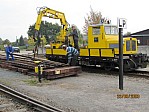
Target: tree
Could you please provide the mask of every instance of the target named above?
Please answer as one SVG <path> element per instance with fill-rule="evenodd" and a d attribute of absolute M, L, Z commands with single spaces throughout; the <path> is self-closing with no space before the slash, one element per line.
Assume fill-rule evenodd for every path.
<path fill-rule="evenodd" d="M 2 38 L 0 38 L 0 44 L 4 43 L 3 42 Z"/>
<path fill-rule="evenodd" d="M 61 28 L 62 27 L 57 24 L 58 23 L 53 24 L 46 21 L 42 21 L 40 27 L 39 34 L 41 38 L 43 35 L 44 35 L 47 41 L 48 44 L 50 39 L 49 38 L 49 37 L 53 37 L 55 40 L 56 38 L 57 33 L 59 33 Z M 29 28 L 28 32 L 27 32 L 29 37 L 33 37 L 35 33 L 35 28 L 34 30 L 35 26 L 35 23 L 34 25 L 30 25 Z M 40 39 L 39 42 L 40 44 Z"/>
<path fill-rule="evenodd" d="M 85 25 L 83 27 L 83 31 L 86 35 L 88 32 L 88 26 L 90 25 L 103 23 L 106 24 L 110 24 L 111 22 L 111 20 L 104 17 L 102 17 L 102 15 L 100 11 L 97 12 L 92 9 L 92 7 L 90 7 L 91 11 L 90 11 L 88 15 L 87 13 L 87 18 L 83 18 L 85 19 Z"/>
<path fill-rule="evenodd" d="M 28 43 L 30 46 L 34 46 L 35 42 L 34 43 L 33 37 L 29 37 L 28 39 Z"/>
<path fill-rule="evenodd" d="M 22 34 L 19 40 L 19 45 L 22 46 L 24 45 L 24 40 Z"/>
<path fill-rule="evenodd" d="M 3 44 L 8 44 L 6 45 L 10 44 L 10 41 L 7 39 L 6 38 L 3 42 Z"/>
<path fill-rule="evenodd" d="M 16 40 L 16 46 L 20 45 L 19 44 L 19 40 L 17 38 Z"/>
<path fill-rule="evenodd" d="M 25 36 L 24 40 L 24 44 L 27 45 L 28 44 L 28 40 Z"/>
<path fill-rule="evenodd" d="M 128 32 L 123 35 L 126 37 L 131 35 L 131 32 Z"/>
<path fill-rule="evenodd" d="M 88 26 L 94 24 L 99 24 L 102 18 L 101 12 L 100 11 L 98 12 L 93 11 L 92 7 L 90 7 L 90 11 L 88 15 L 87 13 L 87 18 L 83 18 L 85 19 L 85 25 L 83 27 L 83 31 L 86 35 L 88 32 Z"/>

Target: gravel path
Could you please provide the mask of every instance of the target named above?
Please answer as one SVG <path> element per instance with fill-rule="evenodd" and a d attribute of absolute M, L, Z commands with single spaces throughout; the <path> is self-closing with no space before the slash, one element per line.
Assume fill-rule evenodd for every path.
<path fill-rule="evenodd" d="M 51 80 L 43 80 L 41 84 L 36 81 L 38 81 L 36 77 L 28 76 L 19 73 L 13 72 L 6 70 L 0 68 L 0 82 L 10 86 L 11 87 L 26 94 L 52 105 L 64 110 L 67 112 L 119 112 L 117 111 L 126 112 L 148 112 L 149 108 L 149 80 L 143 78 L 125 77 L 124 78 L 124 90 L 122 91 L 121 92 L 118 88 L 118 77 L 116 76 L 105 75 L 101 74 L 89 73 L 82 72 L 84 73 L 79 74 L 79 76 L 63 78 L 55 80 L 49 81 Z M 117 98 L 117 95 L 122 95 L 124 94 L 139 94 L 141 98 Z"/>

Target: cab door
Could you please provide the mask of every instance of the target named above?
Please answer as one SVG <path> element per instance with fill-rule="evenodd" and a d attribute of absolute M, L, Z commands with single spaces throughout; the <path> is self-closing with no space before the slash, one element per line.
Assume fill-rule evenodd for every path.
<path fill-rule="evenodd" d="M 103 42 L 103 31 L 101 30 L 103 30 L 101 26 L 90 26 L 88 30 L 88 48 L 103 48 L 103 46 L 105 46 Z"/>

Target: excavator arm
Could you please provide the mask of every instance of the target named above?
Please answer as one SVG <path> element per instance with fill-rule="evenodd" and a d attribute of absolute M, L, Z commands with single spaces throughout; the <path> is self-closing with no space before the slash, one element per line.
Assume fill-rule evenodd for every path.
<path fill-rule="evenodd" d="M 60 33 L 61 33 L 59 37 L 56 39 L 62 42 L 66 41 L 65 40 L 66 32 L 67 32 L 68 24 L 66 20 L 65 15 L 64 13 L 58 11 L 45 7 L 41 7 L 40 9 L 39 7 L 38 14 L 38 15 L 35 26 L 36 34 L 35 33 L 36 37 L 38 33 L 37 32 L 39 31 L 42 19 L 42 17 L 47 17 L 55 19 L 60 19 L 61 24 L 63 27 Z"/>

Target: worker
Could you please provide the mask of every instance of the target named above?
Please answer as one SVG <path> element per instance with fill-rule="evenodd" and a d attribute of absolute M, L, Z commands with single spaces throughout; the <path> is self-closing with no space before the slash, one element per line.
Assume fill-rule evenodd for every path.
<path fill-rule="evenodd" d="M 66 51 L 67 51 L 68 65 L 72 66 L 76 66 L 77 64 L 78 57 L 79 53 L 78 50 L 73 47 L 69 47 L 71 46 L 67 47 L 66 45 L 63 45 L 62 48 Z"/>
<path fill-rule="evenodd" d="M 74 45 L 74 49 L 75 47 L 78 51 L 79 50 L 78 41 L 78 33 L 75 25 L 72 25 L 72 32 L 67 36 L 73 36 Z"/>
<path fill-rule="evenodd" d="M 6 60 L 9 61 L 9 54 L 12 58 L 13 61 L 14 59 L 14 58 L 13 54 L 14 50 L 11 45 L 8 45 L 5 50 L 6 50 Z"/>

